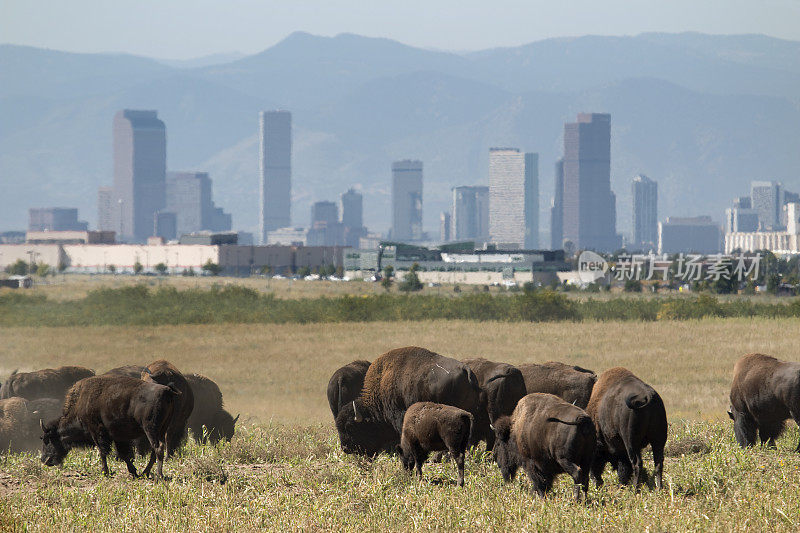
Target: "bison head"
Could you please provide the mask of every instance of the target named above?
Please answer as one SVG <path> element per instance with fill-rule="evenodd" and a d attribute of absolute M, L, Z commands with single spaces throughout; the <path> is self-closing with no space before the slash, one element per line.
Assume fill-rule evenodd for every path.
<path fill-rule="evenodd" d="M 369 413 L 361 402 L 357 400 L 343 406 L 336 418 L 336 426 L 342 449 L 345 453 L 370 456 L 374 456 L 382 451 L 391 450 L 399 441 L 399 435 L 389 424 Z"/>
<path fill-rule="evenodd" d="M 223 439 L 230 442 L 234 434 L 235 425 L 239 418 L 238 414 L 234 419 L 229 412 L 223 409 L 216 414 L 213 421 L 214 429 L 210 434 L 209 438 L 213 444 Z"/>
<path fill-rule="evenodd" d="M 68 449 L 64 445 L 58 430 L 58 425 L 57 421 L 51 423 L 46 426 L 40 419 L 40 424 L 43 431 L 42 440 L 41 460 L 45 465 L 50 466 L 60 465 L 68 453 Z"/>
<path fill-rule="evenodd" d="M 503 416 L 495 421 L 494 428 L 496 439 L 493 450 L 494 459 L 498 466 L 505 481 L 507 482 L 513 480 L 519 467 L 517 444 L 511 438 L 511 419 L 507 416 Z"/>

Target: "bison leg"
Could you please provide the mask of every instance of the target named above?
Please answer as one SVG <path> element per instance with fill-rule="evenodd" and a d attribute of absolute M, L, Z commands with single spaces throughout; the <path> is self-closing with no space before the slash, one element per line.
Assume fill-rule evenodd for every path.
<path fill-rule="evenodd" d="M 116 441 L 115 445 L 118 457 L 125 462 L 129 472 L 133 478 L 137 478 L 138 476 L 133 460 L 134 454 L 133 446 L 130 441 Z"/>
<path fill-rule="evenodd" d="M 625 485 L 630 483 L 633 470 L 632 464 L 627 457 L 620 456 L 616 460 L 616 466 L 619 482 L 620 484 Z"/>
<path fill-rule="evenodd" d="M 141 475 L 144 477 L 150 477 L 151 470 L 153 466 L 155 463 L 156 457 L 155 452 L 151 450 L 150 457 L 148 463 L 145 468 L 142 472 Z"/>
<path fill-rule="evenodd" d="M 663 488 L 663 474 L 664 452 L 665 443 L 660 443 L 656 444 L 651 444 L 654 466 L 654 477 L 656 488 L 660 490 Z"/>
<path fill-rule="evenodd" d="M 605 466 L 608 460 L 601 452 L 597 452 L 591 464 L 591 476 L 594 480 L 597 487 L 599 487 L 603 485 L 602 475 L 605 469 Z"/>
<path fill-rule="evenodd" d="M 454 458 L 458 471 L 458 475 L 457 484 L 460 488 L 464 486 L 464 477 L 465 455 L 464 451 L 458 452 L 451 449 L 451 454 Z"/>
<path fill-rule="evenodd" d="M 112 441 L 107 431 L 101 425 L 100 427 L 88 428 L 88 431 L 95 444 L 98 448 L 100 456 L 103 476 L 104 475 L 109 477 L 110 473 L 107 462 L 107 456 L 111 451 Z"/>
<path fill-rule="evenodd" d="M 643 469 L 643 462 L 641 454 L 641 450 L 638 449 L 630 443 L 626 443 L 626 447 L 628 458 L 632 467 L 633 473 L 632 471 L 633 484 L 636 491 L 638 492 L 641 481 L 641 476 Z"/>
<path fill-rule="evenodd" d="M 552 476 L 548 476 L 537 470 L 532 460 L 528 461 L 524 468 L 532 484 L 532 492 L 538 496 L 544 498 L 546 493 L 550 489 L 553 480 Z"/>
<path fill-rule="evenodd" d="M 566 473 L 571 476 L 575 484 L 574 489 L 574 493 L 576 501 L 580 502 L 582 489 L 583 489 L 584 498 L 588 492 L 589 474 L 588 470 L 582 468 L 578 465 L 567 459 L 562 457 L 557 460 L 558 463 L 564 471 Z"/>

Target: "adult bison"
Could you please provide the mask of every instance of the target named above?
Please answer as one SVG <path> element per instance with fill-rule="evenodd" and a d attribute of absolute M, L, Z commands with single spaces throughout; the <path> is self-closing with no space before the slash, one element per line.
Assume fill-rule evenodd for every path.
<path fill-rule="evenodd" d="M 192 391 L 194 400 L 194 407 L 188 421 L 188 427 L 192 432 L 195 441 L 204 444 L 207 440 L 214 444 L 223 439 L 230 441 L 234 434 L 234 426 L 239 417 L 234 418 L 224 409 L 222 392 L 217 384 L 208 377 L 196 373 L 184 375 Z"/>
<path fill-rule="evenodd" d="M 116 448 L 119 458 L 125 462 L 131 476 L 138 477 L 133 460 L 134 455 L 132 441 L 144 436 L 150 444 L 151 452 L 149 462 L 142 473 L 147 476 L 157 459 L 157 476 L 163 479 L 163 461 L 167 446 L 167 435 L 172 420 L 179 406 L 178 398 L 182 395 L 172 385 L 166 386 L 125 376 L 105 375 L 82 379 L 67 392 L 61 417 L 47 424 L 40 422 L 43 431 L 41 461 L 48 466 L 61 464 L 71 449 L 80 447 L 97 446 L 99 450 L 103 474 L 108 475 L 107 457 L 113 444 Z"/>
<path fill-rule="evenodd" d="M 185 376 L 171 363 L 165 360 L 157 360 L 147 366 L 141 377 L 145 380 L 154 382 L 162 385 L 174 387 L 180 394 L 178 399 L 175 413 L 171 420 L 166 439 L 167 449 L 166 454 L 168 458 L 185 442 L 188 432 L 188 421 L 194 407 L 194 396 L 191 388 Z"/>
<path fill-rule="evenodd" d="M 378 357 L 370 366 L 365 377 L 363 390 L 358 398 L 343 406 L 336 417 L 336 426 L 343 452 L 371 456 L 383 451 L 393 451 L 400 440 L 404 415 L 409 406 L 417 402 L 427 401 L 460 407 L 474 416 L 476 425 L 482 420 L 487 426 L 485 402 L 475 374 L 463 363 L 419 347 L 407 347 L 392 350 Z"/>
<path fill-rule="evenodd" d="M 737 441 L 742 448 L 755 445 L 758 437 L 762 443 L 775 448 L 775 441 L 783 431 L 785 420 L 791 418 L 800 426 L 800 363 L 784 361 L 763 354 L 753 353 L 742 356 L 735 364 L 730 396 L 731 408 L 728 415 L 734 420 L 734 431 Z M 800 442 L 794 451 L 800 452 Z"/>
<path fill-rule="evenodd" d="M 330 408 L 335 420 L 343 405 L 351 402 L 359 396 L 361 392 L 367 370 L 370 366 L 370 362 L 365 360 L 357 360 L 343 366 L 334 372 L 328 383 L 327 396 Z"/>
<path fill-rule="evenodd" d="M 653 455 L 655 483 L 658 489 L 662 487 L 664 452 L 668 429 L 665 409 L 662 399 L 654 389 L 625 368 L 618 367 L 603 371 L 595 385 L 586 410 L 594 421 L 597 433 L 598 446 L 591 472 L 598 486 L 602 484 L 602 473 L 606 463 L 610 463 L 617 471 L 620 483 L 627 484 L 632 480 L 638 491 L 643 465 L 641 450 L 650 443 Z"/>
<path fill-rule="evenodd" d="M 539 392 L 552 394 L 560 397 L 566 401 L 585 409 L 589 401 L 597 376 L 593 371 L 577 366 L 569 365 L 559 362 L 552 361 L 539 364 L 532 363 L 517 365 L 524 378 L 527 394 Z"/>
<path fill-rule="evenodd" d="M 493 454 L 505 481 L 511 481 L 520 466 L 525 470 L 536 494 L 543 497 L 551 488 L 554 478 L 561 473 L 566 473 L 572 477 L 575 483 L 575 496 L 578 501 L 587 494 L 592 461 L 597 443 L 595 428 L 588 414 L 582 409 L 552 394 L 534 393 L 525 396 L 520 400 L 511 416 L 500 417 L 494 425 L 498 440 Z"/>
<path fill-rule="evenodd" d="M 0 399 L 5 399 L 13 397 L 19 397 L 31 400 L 42 398 L 52 398 L 63 399 L 67 391 L 75 383 L 81 379 L 95 375 L 93 370 L 79 366 L 63 366 L 55 369 L 49 368 L 31 372 L 17 373 L 15 370 L 5 382 L 0 390 Z"/>
<path fill-rule="evenodd" d="M 508 416 L 512 414 L 519 400 L 527 394 L 523 375 L 519 369 L 507 363 L 490 361 L 484 358 L 472 358 L 463 361 L 475 374 L 486 397 L 487 413 L 488 419 L 492 423 L 501 416 Z M 479 428 L 476 437 L 485 440 L 487 451 L 491 451 L 495 440 L 494 431 L 487 427 Z"/>

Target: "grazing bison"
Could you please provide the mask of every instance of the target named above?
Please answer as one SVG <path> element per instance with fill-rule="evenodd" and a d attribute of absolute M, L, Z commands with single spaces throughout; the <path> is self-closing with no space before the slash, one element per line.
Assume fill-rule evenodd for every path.
<path fill-rule="evenodd" d="M 511 416 L 500 417 L 494 424 L 497 440 L 493 455 L 506 482 L 513 480 L 519 467 L 524 469 L 533 485 L 532 490 L 542 498 L 551 487 L 554 479 L 560 473 L 566 473 L 572 477 L 575 483 L 575 496 L 578 501 L 587 494 L 591 467 L 597 441 L 595 428 L 588 414 L 582 409 L 552 394 L 534 393 L 525 396 L 520 400 Z"/>
<path fill-rule="evenodd" d="M 415 468 L 420 480 L 422 476 L 422 466 L 431 451 L 448 451 L 455 461 L 458 469 L 458 486 L 464 486 L 464 464 L 466 451 L 469 444 L 474 418 L 470 413 L 457 407 L 429 402 L 419 402 L 410 406 L 404 416 L 401 438 L 398 450 L 404 468 L 410 471 Z"/>
<path fill-rule="evenodd" d="M 5 399 L 13 397 L 21 397 L 31 401 L 40 398 L 52 398 L 63 399 L 67 391 L 75 383 L 84 378 L 94 376 L 95 372 L 85 367 L 75 366 L 64 366 L 54 369 L 45 369 L 31 372 L 21 373 L 14 372 L 5 382 L 0 392 L 0 399 Z"/>
<path fill-rule="evenodd" d="M 20 452 L 29 451 L 31 442 L 36 441 L 35 425 L 32 431 L 29 422 L 30 419 L 27 399 L 16 397 L 0 400 L 0 453 L 8 451 L 13 453 Z"/>
<path fill-rule="evenodd" d="M 594 421 L 597 432 L 598 448 L 592 470 L 592 474 L 598 486 L 602 484 L 602 473 L 606 463 L 610 463 L 617 471 L 620 483 L 627 484 L 633 479 L 634 486 L 638 489 L 643 468 L 641 449 L 651 444 L 655 469 L 654 474 L 657 489 L 662 487 L 664 452 L 668 429 L 665 409 L 661 398 L 656 391 L 625 368 L 616 367 L 602 373 L 594 387 L 587 411 Z"/>
<path fill-rule="evenodd" d="M 330 408 L 335 420 L 342 406 L 353 401 L 360 395 L 364 381 L 364 377 L 371 362 L 364 360 L 356 360 L 336 370 L 330 379 L 327 390 L 327 395 Z"/>
<path fill-rule="evenodd" d="M 196 442 L 205 443 L 208 439 L 213 445 L 223 439 L 230 441 L 234 434 L 234 426 L 239 417 L 233 418 L 223 407 L 223 397 L 218 385 L 212 380 L 200 374 L 187 374 L 185 377 L 192 391 L 194 399 L 194 407 L 188 421 L 188 426 L 191 431 Z M 205 425 L 206 431 L 202 430 Z"/>
<path fill-rule="evenodd" d="M 166 441 L 167 445 L 166 456 L 170 457 L 185 441 L 188 431 L 188 421 L 194 407 L 194 396 L 191 388 L 186 378 L 176 367 L 166 360 L 157 360 L 149 365 L 142 374 L 141 379 L 173 387 L 180 393 L 175 412 L 171 419 Z"/>
<path fill-rule="evenodd" d="M 528 394 L 538 392 L 556 395 L 568 402 L 585 409 L 589 401 L 597 376 L 593 371 L 577 366 L 568 365 L 563 363 L 551 361 L 540 364 L 529 363 L 517 366 L 523 375 L 526 388 Z"/>
<path fill-rule="evenodd" d="M 482 389 L 486 396 L 487 411 L 488 419 L 492 423 L 501 416 L 511 416 L 519 400 L 527 394 L 524 378 L 519 369 L 507 363 L 495 362 L 482 358 L 476 358 L 463 361 L 475 374 Z M 486 441 L 486 448 L 489 452 L 494 445 L 495 437 L 494 431 L 486 427 L 478 428 L 479 434 L 475 436 Z"/>
<path fill-rule="evenodd" d="M 783 431 L 785 420 L 791 418 L 800 426 L 800 363 L 784 361 L 766 355 L 754 353 L 742 356 L 735 364 L 730 396 L 731 408 L 728 415 L 734 420 L 734 431 L 737 441 L 742 448 L 755 445 L 758 437 L 762 445 L 766 444 L 771 447 L 775 447 L 775 441 Z M 794 451 L 800 452 L 800 442 Z"/>
<path fill-rule="evenodd" d="M 43 432 L 41 461 L 48 466 L 61 464 L 70 450 L 77 447 L 98 446 L 103 474 L 108 475 L 107 457 L 114 443 L 119 457 L 125 462 L 131 476 L 138 477 L 133 461 L 134 454 L 131 442 L 145 435 L 151 447 L 150 459 L 142 474 L 147 476 L 157 459 L 157 476 L 163 479 L 163 461 L 167 446 L 167 433 L 174 415 L 179 406 L 180 393 L 174 388 L 125 376 L 104 375 L 84 379 L 75 384 L 67 393 L 61 418 L 47 424 L 41 423 Z"/>
<path fill-rule="evenodd" d="M 370 366 L 365 377 L 363 390 L 359 398 L 343 406 L 336 417 L 336 426 L 343 452 L 371 456 L 383 451 L 394 451 L 400 440 L 404 415 L 408 407 L 419 401 L 429 401 L 459 407 L 474 415 L 476 426 L 482 421 L 487 424 L 485 402 L 475 374 L 463 363 L 418 347 L 407 347 L 392 350 L 378 357 Z"/>

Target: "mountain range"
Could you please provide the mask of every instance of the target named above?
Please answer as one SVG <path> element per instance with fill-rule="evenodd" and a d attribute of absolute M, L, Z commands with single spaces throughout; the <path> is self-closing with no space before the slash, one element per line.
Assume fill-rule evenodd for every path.
<path fill-rule="evenodd" d="M 438 213 L 449 208 L 451 186 L 488 183 L 488 147 L 513 146 L 540 154 L 540 227 L 549 228 L 549 203 L 553 188 L 553 165 L 563 151 L 563 125 L 582 111 L 612 113 L 612 188 L 617 195 L 618 231 L 630 229 L 630 180 L 640 172 L 659 182 L 659 217 L 708 214 L 718 221 L 733 198 L 748 193 L 750 180 L 781 180 L 789 190 L 800 191 L 800 43 L 757 35 L 713 36 L 694 33 L 548 39 L 521 46 L 463 53 L 424 50 L 389 40 L 346 34 L 328 38 L 298 32 L 260 53 L 243 57 L 233 54 L 173 62 L 120 54 L 80 54 L 0 44 L 0 230 L 25 228 L 28 207 L 77 206 L 83 219 L 96 222 L 96 187 L 111 184 L 111 123 L 114 112 L 124 108 L 156 109 L 166 125 L 169 170 L 204 170 L 212 174 L 215 203 L 233 214 L 235 229 L 255 231 L 258 211 L 257 112 L 278 107 L 293 112 L 293 224 L 307 227 L 313 200 L 334 200 L 351 185 L 364 192 L 365 222 L 371 229 L 385 231 L 389 225 L 392 160 L 411 158 L 424 161 L 424 227 L 433 235 L 438 234 Z"/>

